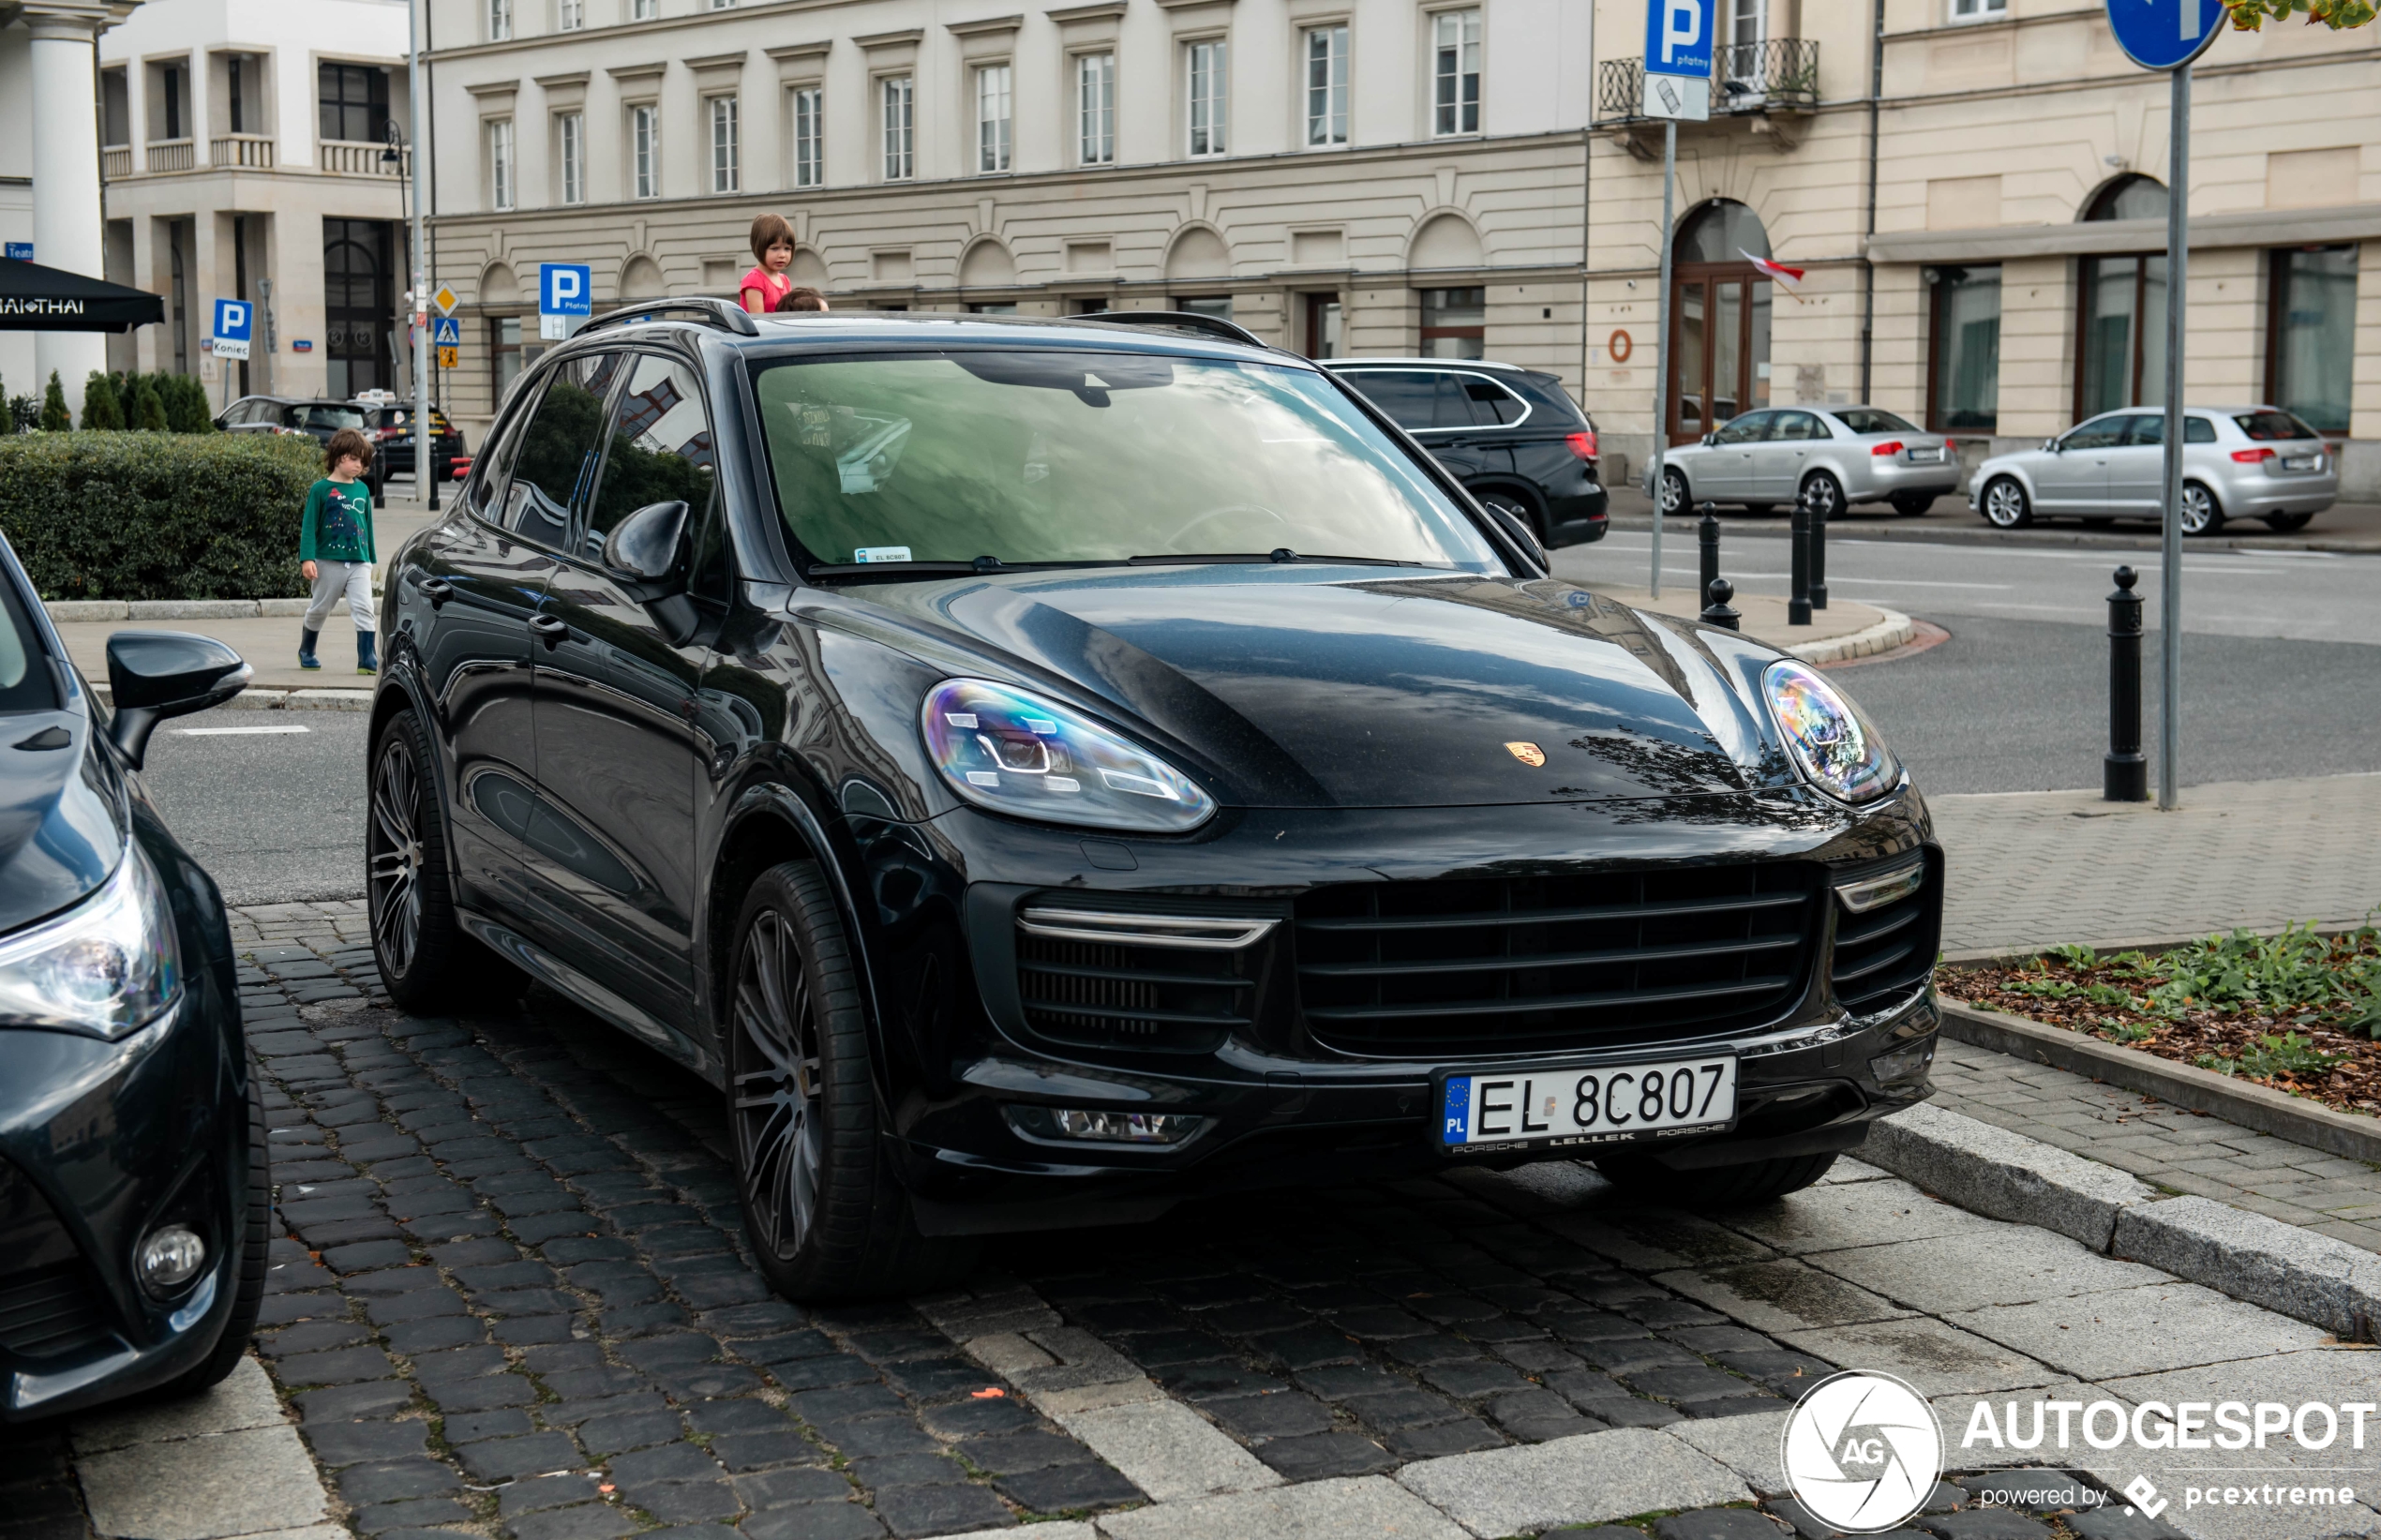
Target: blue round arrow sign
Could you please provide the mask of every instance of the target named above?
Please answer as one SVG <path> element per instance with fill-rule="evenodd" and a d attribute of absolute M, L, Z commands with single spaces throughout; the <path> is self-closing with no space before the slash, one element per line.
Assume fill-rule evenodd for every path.
<path fill-rule="evenodd" d="M 2210 45 L 2227 19 L 2224 0 L 2105 0 L 2106 16 L 2117 42 L 2135 64 L 2149 69 L 2170 70 L 2193 61 Z"/>

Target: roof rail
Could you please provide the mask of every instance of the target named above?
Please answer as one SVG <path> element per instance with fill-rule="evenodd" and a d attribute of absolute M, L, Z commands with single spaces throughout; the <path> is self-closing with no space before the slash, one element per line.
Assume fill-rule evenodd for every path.
<path fill-rule="evenodd" d="M 749 336 L 759 336 L 757 326 L 740 303 L 712 297 L 692 296 L 660 301 L 648 305 L 624 307 L 590 320 L 574 336 L 583 335 L 596 329 L 675 317 L 699 321 Z"/>
<path fill-rule="evenodd" d="M 1270 346 L 1244 328 L 1225 319 L 1198 313 L 1155 310 L 1131 310 L 1128 311 L 1105 311 L 1071 318 L 1088 321 L 1144 326 L 1163 326 L 1200 332 L 1244 345 L 1273 351 Z"/>

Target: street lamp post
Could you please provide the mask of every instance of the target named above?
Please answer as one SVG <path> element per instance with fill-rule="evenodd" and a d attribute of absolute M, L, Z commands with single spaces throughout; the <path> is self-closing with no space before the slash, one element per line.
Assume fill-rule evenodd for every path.
<path fill-rule="evenodd" d="M 440 506 L 433 467 L 435 438 L 430 412 L 429 373 L 430 354 L 428 328 L 429 283 L 424 201 L 424 176 L 416 175 L 410 178 L 412 241 L 408 307 L 413 338 L 414 456 L 416 490 L 425 489 L 426 507 L 435 512 Z M 409 108 L 416 157 L 419 153 L 420 127 L 427 121 L 424 107 L 424 0 L 409 0 Z M 389 127 L 393 149 L 399 155 L 400 198 L 405 196 L 405 170 L 397 127 L 393 122 Z"/>

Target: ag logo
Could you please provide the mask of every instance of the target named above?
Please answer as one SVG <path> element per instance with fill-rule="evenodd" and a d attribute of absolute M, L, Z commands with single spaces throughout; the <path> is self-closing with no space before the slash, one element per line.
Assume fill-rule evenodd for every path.
<path fill-rule="evenodd" d="M 1822 1379 L 1801 1398 L 1790 1416 L 1782 1439 L 1781 1461 L 1791 1494 L 1820 1522 L 1849 1533 L 1875 1533 L 1894 1529 L 1920 1510 L 1939 1478 L 1942 1460 L 1940 1429 L 1928 1404 L 1909 1384 L 1890 1375 L 1853 1370 Z"/>

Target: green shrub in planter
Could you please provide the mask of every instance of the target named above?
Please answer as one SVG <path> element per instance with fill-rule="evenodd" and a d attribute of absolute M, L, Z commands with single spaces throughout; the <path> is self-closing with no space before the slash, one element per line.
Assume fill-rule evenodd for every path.
<path fill-rule="evenodd" d="M 308 437 L 87 431 L 0 437 L 0 531 L 5 532 L 44 599 L 190 599 L 293 597 L 306 593 L 296 558 L 304 498 L 322 471 L 321 448 Z"/>
<path fill-rule="evenodd" d="M 100 371 L 92 371 L 87 378 L 81 428 L 87 431 L 123 429 L 126 426 L 122 400 L 117 392 L 112 377 Z"/>
<path fill-rule="evenodd" d="M 47 382 L 38 426 L 43 432 L 58 432 L 70 430 L 73 425 L 58 373 L 53 368 Z"/>
<path fill-rule="evenodd" d="M 140 374 L 130 375 L 126 403 L 127 426 L 137 430 L 159 432 L 169 431 L 170 425 L 164 404 L 152 377 Z"/>

